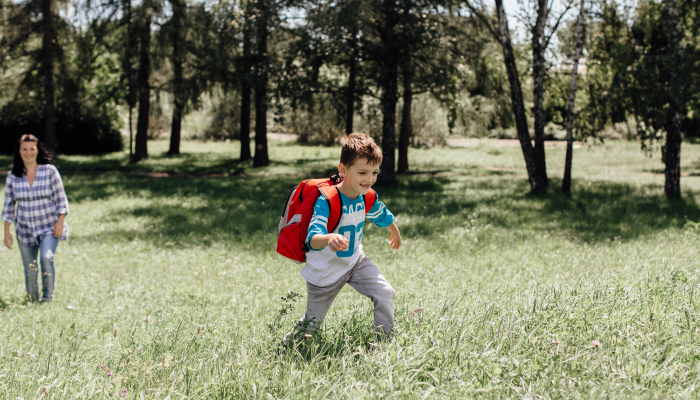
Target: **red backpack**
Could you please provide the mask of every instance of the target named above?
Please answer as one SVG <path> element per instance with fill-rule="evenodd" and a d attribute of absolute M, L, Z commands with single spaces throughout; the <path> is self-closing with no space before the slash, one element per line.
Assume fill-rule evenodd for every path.
<path fill-rule="evenodd" d="M 307 245 L 307 237 L 309 225 L 314 212 L 314 206 L 319 196 L 323 195 L 329 205 L 330 213 L 328 220 L 327 229 L 329 233 L 334 231 L 340 221 L 342 213 L 342 200 L 336 185 L 343 181 L 337 174 L 327 179 L 309 179 L 303 181 L 293 189 L 288 198 L 278 227 L 279 235 L 277 243 L 277 252 L 282 255 L 298 263 L 306 262 L 306 252 L 310 251 Z M 365 204 L 365 216 L 373 206 L 377 197 L 376 192 L 372 189 L 364 196 Z"/>

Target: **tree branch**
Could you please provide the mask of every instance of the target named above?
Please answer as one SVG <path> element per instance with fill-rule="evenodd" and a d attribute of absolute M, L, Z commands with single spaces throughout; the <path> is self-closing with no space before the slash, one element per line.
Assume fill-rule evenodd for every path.
<path fill-rule="evenodd" d="M 493 26 L 490 21 L 486 18 L 482 12 L 477 10 L 476 8 L 472 6 L 470 0 L 465 0 L 464 4 L 465 4 L 469 10 L 481 20 L 487 28 L 491 34 L 496 40 L 501 40 L 497 30 Z"/>
<path fill-rule="evenodd" d="M 547 36 L 543 42 L 543 50 L 546 50 L 548 46 L 553 35 L 555 34 L 562 19 L 568 12 L 571 8 L 575 0 L 569 0 L 569 1 L 564 11 L 561 13 L 553 27 L 551 33 Z"/>

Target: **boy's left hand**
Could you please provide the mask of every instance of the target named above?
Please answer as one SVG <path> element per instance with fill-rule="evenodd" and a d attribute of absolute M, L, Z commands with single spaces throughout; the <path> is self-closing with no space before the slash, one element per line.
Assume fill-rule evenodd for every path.
<path fill-rule="evenodd" d="M 402 241 L 401 238 L 400 232 L 398 228 L 395 223 L 393 223 L 388 227 L 391 233 L 390 240 L 390 246 L 394 249 L 399 249 L 400 246 Z"/>

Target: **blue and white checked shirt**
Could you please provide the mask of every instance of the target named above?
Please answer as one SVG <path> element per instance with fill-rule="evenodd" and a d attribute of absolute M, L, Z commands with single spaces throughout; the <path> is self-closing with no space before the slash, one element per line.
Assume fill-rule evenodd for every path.
<path fill-rule="evenodd" d="M 19 178 L 13 175 L 11 171 L 7 175 L 5 190 L 5 199 L 1 219 L 6 222 L 15 223 L 18 242 L 26 246 L 38 246 L 37 237 L 52 232 L 60 214 L 68 214 L 68 203 L 60 175 L 55 166 L 51 165 L 40 164 L 37 168 L 35 179 L 30 188 L 26 175 Z M 64 224 L 64 234 L 58 239 L 66 241 L 68 232 L 67 224 Z"/>

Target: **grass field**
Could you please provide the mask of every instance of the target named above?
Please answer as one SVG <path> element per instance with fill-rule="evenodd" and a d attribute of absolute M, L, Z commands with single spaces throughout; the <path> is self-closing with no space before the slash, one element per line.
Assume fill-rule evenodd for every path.
<path fill-rule="evenodd" d="M 698 398 L 700 389 L 698 242 L 700 238 L 700 145 L 683 143 L 683 199 L 671 201 L 663 196 L 662 166 L 658 152 L 647 158 L 635 143 L 614 143 L 575 150 L 573 196 L 558 194 L 564 156 L 562 148 L 547 150 L 552 189 L 544 196 L 529 195 L 520 149 L 483 144 L 475 147 L 411 150 L 412 171 L 393 187 L 376 187 L 380 197 L 395 214 L 404 239 L 401 250 L 390 250 L 387 231 L 367 225 L 364 248 L 397 291 L 395 338 L 389 343 L 372 344 L 372 303 L 346 286 L 336 300 L 321 332 L 294 349 L 282 349 L 276 344 L 305 309 L 305 286 L 298 267 L 275 253 L 276 227 L 288 191 L 302 178 L 330 175 L 338 161 L 339 149 L 272 142 L 270 168 L 252 169 L 250 163 L 237 163 L 238 144 L 185 142 L 182 157 L 166 157 L 167 142 L 150 142 L 151 159 L 132 167 L 123 153 L 101 156 L 65 156 L 58 159 L 70 203 L 70 241 L 60 243 L 56 256 L 57 283 L 54 302 L 44 305 L 27 304 L 19 250 L 0 251 L 0 398 L 262 399 L 329 398 Z M 11 158 L 2 156 L 0 170 L 9 170 Z"/>

